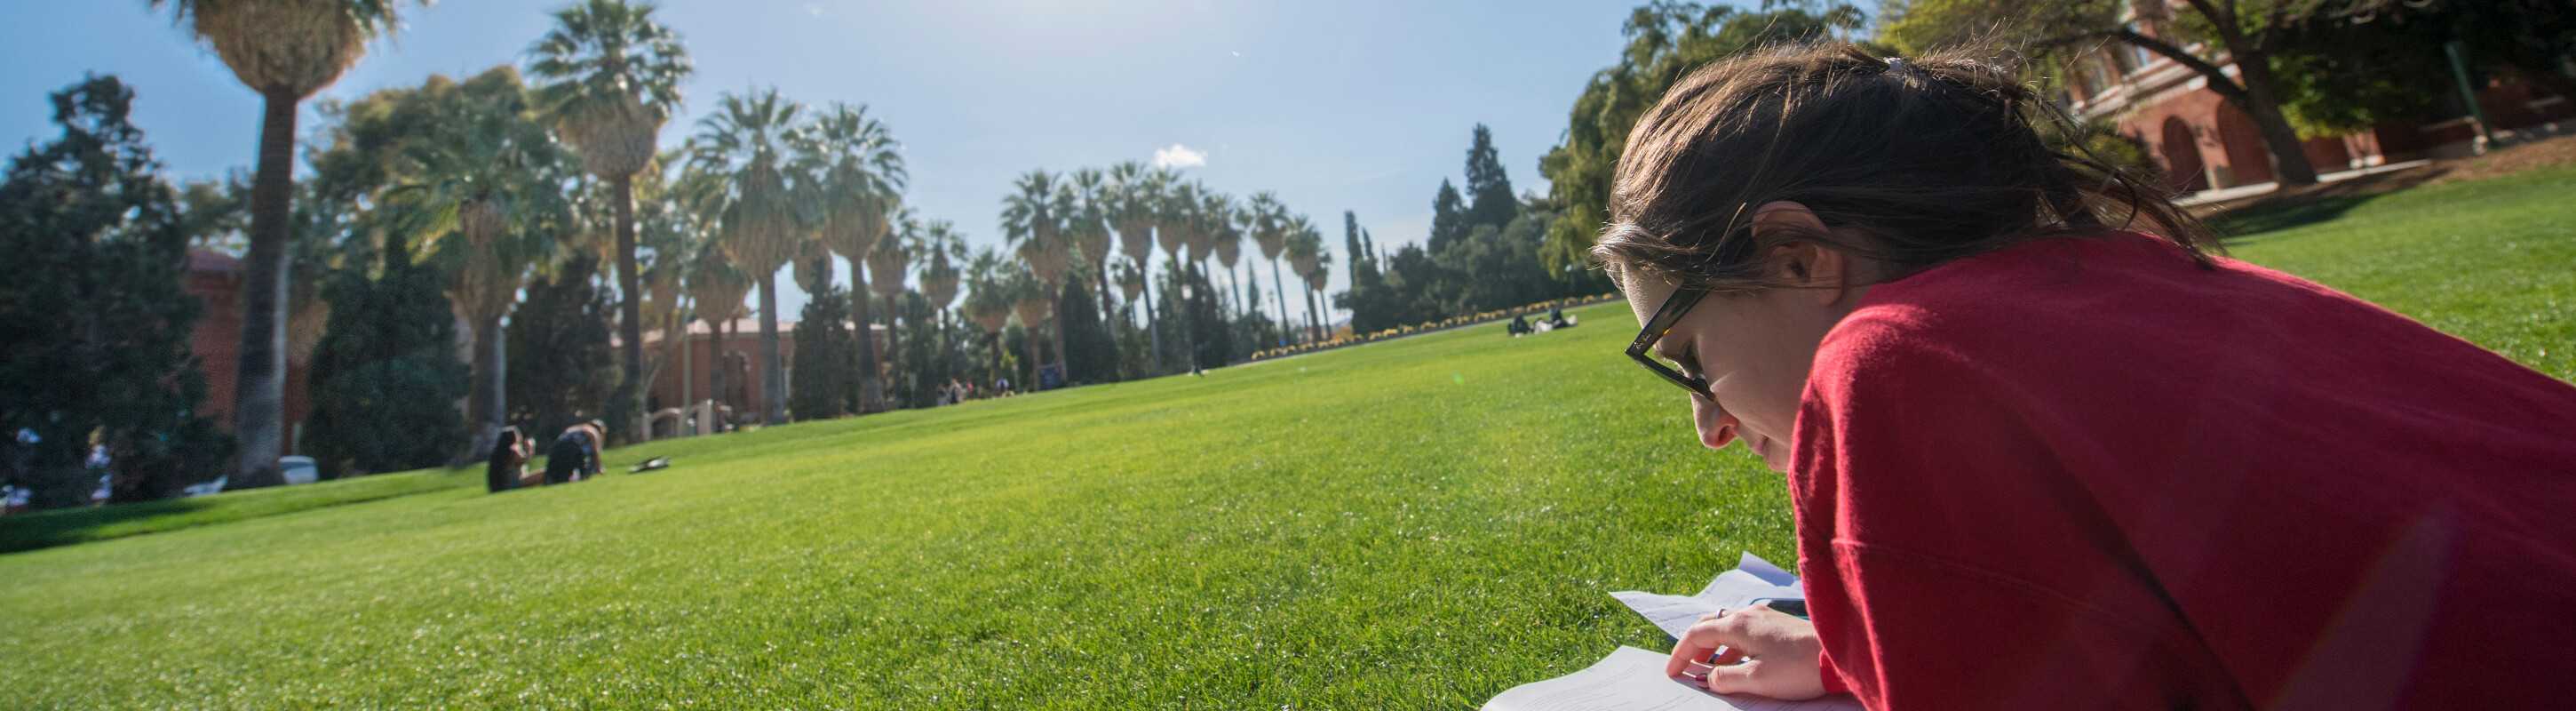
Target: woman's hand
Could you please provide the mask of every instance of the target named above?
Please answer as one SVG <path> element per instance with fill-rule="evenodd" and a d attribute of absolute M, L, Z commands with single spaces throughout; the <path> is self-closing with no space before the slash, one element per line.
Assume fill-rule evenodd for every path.
<path fill-rule="evenodd" d="M 1692 663 L 1707 664 L 1711 654 L 1722 646 L 1727 649 L 1704 680 L 1709 690 L 1720 693 L 1746 693 L 1784 700 L 1803 700 L 1822 696 L 1825 692 L 1819 666 L 1820 643 L 1809 621 L 1758 606 L 1705 616 L 1678 640 L 1667 668 L 1667 676 L 1682 677 Z"/>

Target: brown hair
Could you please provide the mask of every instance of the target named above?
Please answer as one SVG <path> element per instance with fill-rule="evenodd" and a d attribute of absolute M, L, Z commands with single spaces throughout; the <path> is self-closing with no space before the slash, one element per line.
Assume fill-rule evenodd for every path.
<path fill-rule="evenodd" d="M 2073 133 L 2074 124 L 2004 66 L 1954 52 L 1913 59 L 1875 57 L 1847 44 L 1781 46 L 1714 63 L 1677 82 L 1635 125 L 1615 172 L 1610 224 L 1592 250 L 1596 260 L 1686 286 L 1737 292 L 1771 286 L 1756 255 L 1774 245 L 1806 240 L 1876 260 L 1902 276 L 1940 263 L 2043 237 L 2103 235 L 2135 224 L 2177 245 L 2205 265 L 2217 244 L 2202 224 L 2141 181 L 2077 148 L 2051 148 L 2038 126 Z M 1777 199 L 1805 204 L 1832 233 L 1753 235 L 1753 212 Z"/>

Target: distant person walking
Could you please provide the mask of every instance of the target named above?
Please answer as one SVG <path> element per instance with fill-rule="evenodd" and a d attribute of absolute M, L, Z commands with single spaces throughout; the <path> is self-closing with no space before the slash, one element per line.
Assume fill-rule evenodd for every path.
<path fill-rule="evenodd" d="M 600 448 L 604 438 L 604 424 L 597 420 L 570 426 L 555 440 L 548 450 L 548 460 L 544 473 L 544 481 L 549 484 L 560 484 L 595 476 L 601 472 Z"/>

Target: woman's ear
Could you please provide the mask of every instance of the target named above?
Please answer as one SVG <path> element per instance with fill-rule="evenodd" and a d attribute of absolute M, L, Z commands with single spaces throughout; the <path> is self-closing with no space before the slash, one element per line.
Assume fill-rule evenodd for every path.
<path fill-rule="evenodd" d="M 1777 245 L 1764 252 L 1766 274 L 1784 285 L 1817 290 L 1817 295 L 1827 303 L 1838 299 L 1843 286 L 1849 283 L 1851 265 L 1847 255 L 1816 239 L 1827 234 L 1827 229 L 1809 208 L 1795 201 L 1772 201 L 1756 209 L 1753 227 L 1756 240 Z"/>

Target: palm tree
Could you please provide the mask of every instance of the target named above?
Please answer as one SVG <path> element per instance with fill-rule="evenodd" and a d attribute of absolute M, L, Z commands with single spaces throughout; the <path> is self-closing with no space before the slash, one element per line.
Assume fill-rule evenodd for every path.
<path fill-rule="evenodd" d="M 693 303 L 693 313 L 700 320 L 707 322 L 715 344 L 709 353 L 715 360 L 711 369 L 710 396 L 720 407 L 727 407 L 725 374 L 727 370 L 724 347 L 728 340 L 728 327 L 741 316 L 744 300 L 752 286 L 751 280 L 728 259 L 718 243 L 710 241 L 701 245 L 688 262 L 688 272 L 685 278 L 686 288 Z"/>
<path fill-rule="evenodd" d="M 1109 185 L 1105 172 L 1095 168 L 1083 168 L 1073 172 L 1067 188 L 1071 193 L 1067 199 L 1073 208 L 1067 219 L 1066 230 L 1085 265 L 1091 268 L 1098 291 L 1100 307 L 1105 314 L 1111 305 L 1107 267 L 1112 249 L 1112 237 L 1108 222 L 1113 186 Z"/>
<path fill-rule="evenodd" d="M 1286 252 L 1293 268 L 1307 286 L 1306 297 L 1308 309 L 1308 342 L 1320 341 L 1323 337 L 1320 322 L 1317 318 L 1316 292 L 1322 290 L 1329 279 L 1330 255 L 1326 253 L 1321 234 L 1304 215 L 1299 215 L 1292 219 L 1287 230 Z"/>
<path fill-rule="evenodd" d="M 866 326 L 873 319 L 863 263 L 892 230 L 892 214 L 899 209 L 908 174 L 899 147 L 884 124 L 867 115 L 867 106 L 833 103 L 795 138 L 799 173 L 812 177 L 804 202 L 818 218 L 820 241 L 848 262 L 852 283 L 853 317 L 857 321 L 862 413 L 882 410 L 883 394 L 873 336 Z"/>
<path fill-rule="evenodd" d="M 1232 197 L 1221 193 L 1211 193 L 1202 201 L 1201 214 L 1203 221 L 1196 238 L 1205 248 L 1197 250 L 1203 265 L 1206 259 L 1213 259 L 1225 268 L 1231 281 L 1233 267 L 1241 259 L 1241 234 L 1235 229 L 1240 208 Z M 1220 292 L 1230 302 L 1234 290 L 1230 288 Z"/>
<path fill-rule="evenodd" d="M 959 293 L 961 278 L 961 263 L 969 257 L 963 234 L 948 220 L 933 220 L 926 225 L 915 248 L 915 259 L 928 259 L 919 271 L 920 293 L 934 313 L 935 324 L 945 340 L 947 324 L 945 312 L 954 303 Z"/>
<path fill-rule="evenodd" d="M 1254 223 L 1250 209 L 1229 202 L 1224 221 L 1218 224 L 1214 245 L 1216 258 L 1226 269 L 1239 313 L 1238 318 L 1257 311 L 1257 303 L 1253 303 L 1254 296 L 1243 290 L 1242 270 L 1237 268 L 1243 261 L 1242 245 Z"/>
<path fill-rule="evenodd" d="M 746 272 L 759 287 L 764 422 L 772 425 L 785 423 L 785 383 L 779 349 L 776 271 L 799 252 L 800 228 L 784 167 L 787 136 L 795 131 L 801 106 L 780 96 L 774 88 L 720 96 L 718 110 L 701 120 L 691 155 L 692 165 L 725 178 L 699 196 L 701 210 L 720 215 L 720 243 L 731 261 Z"/>
<path fill-rule="evenodd" d="M 644 303 L 641 308 L 643 320 L 662 333 L 662 352 L 648 356 L 642 371 L 639 388 L 647 388 L 658 379 L 659 371 L 680 359 L 686 344 L 687 293 L 682 284 L 698 252 L 711 240 L 712 232 L 707 222 L 676 204 L 674 186 L 666 181 L 661 167 L 678 163 L 683 158 L 677 151 L 660 154 L 639 176 L 634 186 L 638 205 L 637 225 L 639 249 L 649 251 L 650 260 L 641 264 L 640 270 Z M 649 435 L 649 427 L 639 427 L 637 431 Z M 643 413 L 649 425 L 651 412 Z"/>
<path fill-rule="evenodd" d="M 585 171 L 607 181 L 614 218 L 614 254 L 620 297 L 621 379 L 616 400 L 641 410 L 640 393 L 648 384 L 642 348 L 643 303 L 647 295 L 640 284 L 633 179 L 653 162 L 661 128 L 681 102 L 679 85 L 693 72 L 678 36 L 653 18 L 654 6 L 647 2 L 628 3 L 624 0 L 584 0 L 553 13 L 557 24 L 528 49 L 530 74 L 546 83 L 538 89 L 539 100 L 564 140 L 579 151 Z M 641 422 L 617 422 L 620 431 L 634 427 Z"/>
<path fill-rule="evenodd" d="M 1002 289 L 1012 297 L 1011 308 L 1023 325 L 1027 355 L 1025 362 L 1029 368 L 1023 388 L 1033 392 L 1039 389 L 1040 382 L 1037 369 L 1041 363 L 1037 327 L 1052 317 L 1054 300 L 1047 296 L 1040 281 L 1030 269 L 1009 269 Z"/>
<path fill-rule="evenodd" d="M 1055 176 L 1041 169 L 1022 175 L 1014 184 L 1015 193 L 1005 196 L 1002 224 L 1007 242 L 1012 245 L 1035 279 L 1040 298 L 1052 299 L 1060 295 L 1072 262 L 1073 250 L 1065 223 L 1076 211 L 1072 195 Z M 1063 333 L 1057 328 L 1051 330 L 1060 378 L 1069 383 L 1071 376 L 1065 366 Z M 1034 339 L 1040 323 L 1023 318 L 1024 325 Z"/>
<path fill-rule="evenodd" d="M 1161 371 L 1159 331 L 1148 281 L 1144 277 L 1154 244 L 1153 229 L 1171 176 L 1167 171 L 1146 169 L 1140 162 L 1128 161 L 1113 166 L 1108 173 L 1107 218 L 1117 231 L 1121 250 L 1130 260 L 1139 277 L 1136 287 L 1126 291 L 1128 303 L 1136 303 L 1141 290 L 1151 345 L 1149 350 L 1155 372 Z"/>
<path fill-rule="evenodd" d="M 899 210 L 890 218 L 896 228 L 892 239 L 881 240 L 870 253 L 866 261 L 869 272 L 867 286 L 886 302 L 884 324 L 887 329 L 886 357 L 890 359 L 897 354 L 899 299 L 907 290 L 907 273 L 915 253 L 914 243 L 924 228 L 908 207 Z M 874 369 L 864 374 L 872 381 L 886 377 Z"/>
<path fill-rule="evenodd" d="M 532 267 L 557 251 L 550 230 L 536 228 L 545 221 L 566 222 L 572 208 L 560 190 L 571 178 L 570 157 L 561 152 L 532 114 L 515 71 L 505 66 L 457 86 L 451 99 L 437 103 L 426 135 L 406 143 L 389 166 L 408 180 L 385 194 L 385 202 L 423 217 L 424 251 L 452 266 L 449 294 L 454 310 L 470 324 L 475 341 L 468 415 L 476 434 L 466 459 L 483 457 L 507 418 L 501 325 Z M 452 233 L 463 241 L 441 239 Z"/>
<path fill-rule="evenodd" d="M 996 251 L 987 248 L 976 253 L 969 262 L 965 277 L 969 292 L 963 306 L 964 315 L 987 334 L 993 355 L 986 382 L 991 383 L 1001 374 L 1003 351 L 1003 333 L 1013 313 L 1015 300 L 1006 283 L 1006 262 Z"/>
<path fill-rule="evenodd" d="M 1248 204 L 1252 225 L 1251 235 L 1265 258 L 1270 262 L 1274 273 L 1274 294 L 1280 313 L 1279 327 L 1284 341 L 1290 332 L 1290 320 L 1284 300 L 1284 281 L 1280 276 L 1278 264 L 1288 244 L 1286 228 L 1287 217 L 1286 208 L 1272 192 L 1264 191 L 1252 196 Z"/>
<path fill-rule="evenodd" d="M 1156 222 L 1157 241 L 1165 255 L 1168 269 L 1180 275 L 1179 283 L 1186 284 L 1190 265 L 1195 259 L 1184 260 L 1184 253 L 1190 251 L 1202 221 L 1198 214 L 1205 194 L 1204 187 L 1196 183 L 1182 183 L 1167 192 Z M 1188 369 L 1194 373 L 1200 370 L 1195 341 L 1195 333 L 1189 321 L 1191 312 L 1186 302 L 1187 292 L 1180 303 L 1179 326 L 1188 358 Z"/>
<path fill-rule="evenodd" d="M 282 439 L 289 254 L 294 151 L 298 104 L 335 80 L 363 55 L 365 42 L 399 26 L 398 0 L 146 0 L 155 11 L 167 4 L 195 39 L 206 42 L 239 81 L 263 98 L 263 118 L 250 202 L 249 243 L 243 267 L 243 316 L 234 408 L 238 461 L 229 488 L 250 488 L 282 484 L 277 465 Z"/>

